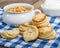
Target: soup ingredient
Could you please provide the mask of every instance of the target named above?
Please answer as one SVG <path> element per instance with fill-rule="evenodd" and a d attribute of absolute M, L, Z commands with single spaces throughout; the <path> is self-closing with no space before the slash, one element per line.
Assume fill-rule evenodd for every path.
<path fill-rule="evenodd" d="M 27 7 L 22 7 L 18 6 L 14 8 L 11 8 L 7 9 L 7 12 L 16 12 L 18 13 L 23 12 L 21 13 L 25 12 L 29 12 L 28 11 L 32 9 Z"/>

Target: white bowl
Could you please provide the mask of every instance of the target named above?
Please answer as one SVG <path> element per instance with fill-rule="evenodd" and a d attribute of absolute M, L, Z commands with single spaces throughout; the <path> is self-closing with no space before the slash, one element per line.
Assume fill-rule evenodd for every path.
<path fill-rule="evenodd" d="M 17 26 L 25 22 L 31 22 L 32 20 L 32 18 L 35 14 L 37 12 L 41 13 L 41 11 L 37 9 L 35 10 L 34 11 L 34 6 L 26 3 L 14 3 L 12 4 L 6 5 L 4 8 L 4 13 L 2 18 L 5 23 L 12 26 Z M 16 6 L 23 6 L 31 8 L 31 10 L 25 13 L 12 13 L 6 12 L 6 9 L 11 8 Z"/>
<path fill-rule="evenodd" d="M 41 6 L 43 10 L 43 12 L 50 16 L 60 16 L 60 8 L 52 8 L 52 6 L 48 7 L 49 6 L 44 6 L 44 4 L 41 5 Z M 56 5 L 56 7 L 57 7 L 57 6 Z"/>

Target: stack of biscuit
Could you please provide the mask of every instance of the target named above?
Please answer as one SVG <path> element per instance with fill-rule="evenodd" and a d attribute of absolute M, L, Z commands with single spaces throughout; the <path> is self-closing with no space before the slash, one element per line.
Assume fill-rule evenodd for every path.
<path fill-rule="evenodd" d="M 32 24 L 38 27 L 40 27 L 49 26 L 50 24 L 48 18 L 45 14 L 41 13 L 42 14 L 37 14 L 37 15 L 33 17 L 32 22 Z"/>
<path fill-rule="evenodd" d="M 49 20 L 47 16 L 45 14 L 41 13 L 39 14 L 37 14 L 37 15 L 33 17 L 32 22 L 32 24 L 38 27 L 39 34 L 39 38 L 44 39 L 52 39 L 56 38 L 56 34 L 54 30 L 52 28 L 49 22 Z"/>

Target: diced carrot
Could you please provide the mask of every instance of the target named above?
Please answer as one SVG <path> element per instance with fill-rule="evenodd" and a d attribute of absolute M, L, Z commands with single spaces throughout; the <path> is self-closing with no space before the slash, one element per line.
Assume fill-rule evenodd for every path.
<path fill-rule="evenodd" d="M 15 9 L 16 12 L 20 12 L 20 9 Z"/>

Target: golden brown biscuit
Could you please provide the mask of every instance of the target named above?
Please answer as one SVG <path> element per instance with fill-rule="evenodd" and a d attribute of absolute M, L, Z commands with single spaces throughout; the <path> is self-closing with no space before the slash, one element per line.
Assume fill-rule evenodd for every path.
<path fill-rule="evenodd" d="M 19 26 L 20 34 L 20 35 L 24 35 L 23 34 L 29 25 L 28 23 L 24 23 Z"/>
<path fill-rule="evenodd" d="M 32 24 L 38 27 L 48 26 L 50 24 L 48 18 L 45 14 L 41 15 L 42 14 L 39 14 L 35 16 L 34 17 L 32 20 Z"/>
<path fill-rule="evenodd" d="M 34 40 L 38 37 L 38 30 L 36 26 L 30 25 L 27 30 L 23 33 L 23 38 L 26 42 Z"/>
<path fill-rule="evenodd" d="M 47 34 L 51 33 L 52 29 L 50 26 L 45 26 L 47 27 L 40 27 L 39 29 L 39 33 L 42 34 L 46 34 L 47 32 Z"/>
<path fill-rule="evenodd" d="M 53 30 L 53 34 L 52 34 L 45 39 L 55 39 L 57 35 Z"/>
<path fill-rule="evenodd" d="M 42 13 L 40 14 L 36 14 L 38 15 L 34 16 L 32 20 L 36 22 L 40 22 L 44 20 L 46 17 L 46 15 Z"/>
<path fill-rule="evenodd" d="M 18 36 L 20 31 L 19 30 L 18 28 L 14 28 L 13 30 L 4 30 L 1 35 L 2 38 L 6 39 L 10 38 L 14 38 Z"/>
<path fill-rule="evenodd" d="M 49 26 L 45 27 L 43 27 L 39 28 L 39 38 L 44 39 L 52 39 L 56 38 L 56 34 L 54 30 Z"/>
<path fill-rule="evenodd" d="M 34 25 L 38 27 L 42 27 L 51 26 L 49 22 L 45 22 L 43 23 L 38 23 L 40 24 L 31 23 Z"/>
<path fill-rule="evenodd" d="M 42 39 L 47 40 L 45 39 L 52 40 L 50 39 L 55 39 L 57 35 L 55 32 L 51 32 L 50 34 L 46 35 L 40 35 L 39 38 Z"/>

